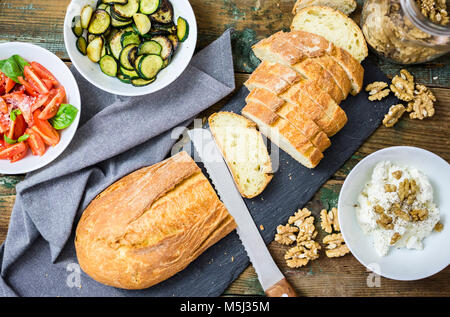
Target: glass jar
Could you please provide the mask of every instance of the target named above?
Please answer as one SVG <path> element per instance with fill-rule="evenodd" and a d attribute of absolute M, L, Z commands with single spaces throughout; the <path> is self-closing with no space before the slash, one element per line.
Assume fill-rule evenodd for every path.
<path fill-rule="evenodd" d="M 396 63 L 405 64 L 410 64 L 421 63 L 429 61 L 447 53 L 450 51 L 450 26 L 436 23 L 440 21 L 444 24 L 441 15 L 433 15 L 431 19 L 422 14 L 421 10 L 415 0 L 366 0 L 364 4 L 361 20 L 361 26 L 367 42 L 372 49 L 380 55 Z M 447 19 L 445 13 L 442 14 Z"/>

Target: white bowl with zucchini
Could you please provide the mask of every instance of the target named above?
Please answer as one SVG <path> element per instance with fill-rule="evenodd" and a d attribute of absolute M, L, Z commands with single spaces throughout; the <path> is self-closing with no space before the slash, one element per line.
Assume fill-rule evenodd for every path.
<path fill-rule="evenodd" d="M 197 37 L 197 28 L 194 13 L 188 0 L 72 0 L 66 12 L 64 28 L 64 38 L 67 51 L 72 62 L 80 73 L 91 83 L 101 89 L 110 93 L 125 96 L 136 96 L 149 94 L 164 88 L 178 78 L 188 65 L 194 53 Z"/>

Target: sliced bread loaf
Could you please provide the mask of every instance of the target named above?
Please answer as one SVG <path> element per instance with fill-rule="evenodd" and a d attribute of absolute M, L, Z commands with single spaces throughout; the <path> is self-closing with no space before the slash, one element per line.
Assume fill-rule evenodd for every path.
<path fill-rule="evenodd" d="M 334 80 L 340 89 L 343 94 L 345 100 L 347 97 L 351 90 L 351 83 L 345 71 L 334 59 L 327 55 L 313 59 L 315 63 L 320 64 L 326 71 L 332 75 Z"/>
<path fill-rule="evenodd" d="M 364 69 L 358 61 L 349 53 L 345 50 L 339 47 L 335 46 L 329 56 L 332 58 L 343 68 L 351 82 L 351 89 L 350 94 L 354 95 L 358 94 L 361 90 L 363 85 Z"/>
<path fill-rule="evenodd" d="M 268 184 L 272 178 L 272 170 L 271 161 L 266 147 L 260 133 L 256 128 L 255 124 L 244 117 L 234 113 L 228 112 L 219 112 L 212 114 L 209 118 L 209 122 L 210 128 L 215 140 L 219 147 L 236 183 L 239 190 L 243 197 L 252 198 L 260 194 Z"/>
<path fill-rule="evenodd" d="M 323 154 L 292 125 L 288 121 L 277 115 L 274 117 L 272 111 L 258 103 L 249 102 L 242 110 L 242 114 L 257 124 L 261 132 L 280 148 L 286 152 L 303 165 L 309 168 L 315 168 L 317 165 L 323 157 Z M 270 121 L 263 121 L 269 117 L 275 118 Z"/>
<path fill-rule="evenodd" d="M 268 71 L 265 64 L 261 63 L 254 71 L 247 80 L 244 84 L 247 88 L 251 91 L 256 88 L 262 88 L 266 89 L 275 94 L 281 93 L 290 87 L 290 83 L 278 76 Z"/>
<path fill-rule="evenodd" d="M 299 11 L 304 8 L 310 6 L 327 6 L 332 8 L 338 10 L 347 15 L 351 14 L 356 8 L 357 4 L 355 0 L 297 0 L 294 6 L 292 11 L 294 15 Z"/>
<path fill-rule="evenodd" d="M 360 62 L 368 55 L 368 49 L 362 32 L 354 21 L 341 12 L 332 8 L 325 6 L 311 6 L 302 9 L 297 12 L 292 22 L 291 27 L 292 30 L 301 30 L 317 34 L 322 36 L 337 46 L 346 50 L 357 60 Z"/>

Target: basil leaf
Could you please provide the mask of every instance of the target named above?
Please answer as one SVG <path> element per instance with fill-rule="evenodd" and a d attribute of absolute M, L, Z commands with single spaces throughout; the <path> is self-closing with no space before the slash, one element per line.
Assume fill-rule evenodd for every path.
<path fill-rule="evenodd" d="M 4 139 L 6 143 L 10 144 L 14 144 L 18 142 L 17 141 L 12 139 L 11 139 L 5 135 L 4 134 Z"/>
<path fill-rule="evenodd" d="M 25 66 L 29 64 L 23 59 L 23 58 L 18 55 L 14 55 L 9 58 L 4 60 L 0 60 L 0 69 L 7 77 L 11 79 L 17 83 L 19 83 L 18 76 L 23 76 L 24 65 Z"/>
<path fill-rule="evenodd" d="M 18 142 L 22 142 L 26 140 L 31 136 L 27 134 L 26 134 L 22 135 L 22 136 L 18 138 Z"/>
<path fill-rule="evenodd" d="M 21 113 L 20 109 L 14 109 L 16 110 L 12 110 L 10 114 L 10 119 L 13 121 L 15 121 L 17 117 L 17 115 L 20 115 Z"/>
<path fill-rule="evenodd" d="M 53 127 L 58 130 L 64 129 L 71 125 L 77 116 L 78 110 L 77 108 L 69 104 L 61 104 L 59 109 L 55 117 L 54 117 L 50 120 Z"/>

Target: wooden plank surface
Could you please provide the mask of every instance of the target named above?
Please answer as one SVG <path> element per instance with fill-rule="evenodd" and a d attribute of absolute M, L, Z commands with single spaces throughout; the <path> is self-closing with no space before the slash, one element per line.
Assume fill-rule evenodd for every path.
<path fill-rule="evenodd" d="M 393 128 L 380 127 L 352 157 L 316 194 L 307 206 L 313 210 L 336 206 L 339 192 L 346 175 L 361 159 L 377 150 L 390 146 L 401 145 L 417 146 L 434 152 L 450 162 L 450 110 L 448 106 L 450 102 L 450 78 L 449 57 L 443 57 L 435 61 L 422 65 L 407 67 L 419 81 L 433 87 L 438 100 L 435 117 L 425 120 L 411 120 L 406 116 Z M 322 253 L 319 259 L 300 269 L 290 269 L 285 264 L 283 258 L 286 248 L 274 242 L 268 247 L 283 272 L 301 296 L 450 296 L 450 267 L 430 278 L 418 281 L 402 282 L 381 278 L 379 287 L 371 274 L 351 255 L 336 259 L 328 259 Z M 212 41 L 226 29 L 232 26 L 236 30 L 233 36 L 233 48 L 236 76 L 236 84 L 239 88 L 259 61 L 250 52 L 251 45 L 260 39 L 280 29 L 287 29 L 292 17 L 290 13 L 294 0 L 241 0 L 237 1 L 191 0 L 195 11 L 199 28 L 198 50 Z M 15 41 L 31 42 L 47 48 L 68 62 L 67 54 L 64 48 L 62 29 L 65 10 L 70 0 L 1 0 L 0 5 L 0 42 Z M 0 175 L 0 243 L 5 239 L 10 215 L 15 200 L 15 185 L 23 179 L 22 175 L 8 176 Z M 250 265 L 241 275 L 225 292 L 223 296 L 246 295 L 264 295 L 253 269 Z M 382 60 L 371 54 L 369 58 L 373 58 L 388 76 L 395 74 L 401 67 Z M 226 103 L 226 98 L 200 115 L 206 117 Z"/>
<path fill-rule="evenodd" d="M 263 38 L 279 30 L 288 30 L 292 17 L 291 11 L 295 0 L 190 0 L 196 15 L 198 27 L 198 44 L 196 48 L 200 49 L 210 43 L 226 30 L 231 27 L 235 29 L 232 39 L 235 68 L 236 72 L 250 72 L 257 66 L 259 62 L 251 51 L 251 45 Z M 63 31 L 63 24 L 66 8 L 71 0 L 1 0 L 0 5 L 0 42 L 15 41 L 31 42 L 45 47 L 63 59 L 68 60 L 68 56 L 64 46 Z M 447 55 L 434 61 L 424 64 L 409 67 L 422 83 L 436 87 L 450 87 L 450 60 Z M 390 77 L 398 71 L 401 66 L 390 63 L 373 56 L 371 56 Z M 352 15 L 358 19 L 359 11 Z"/>

